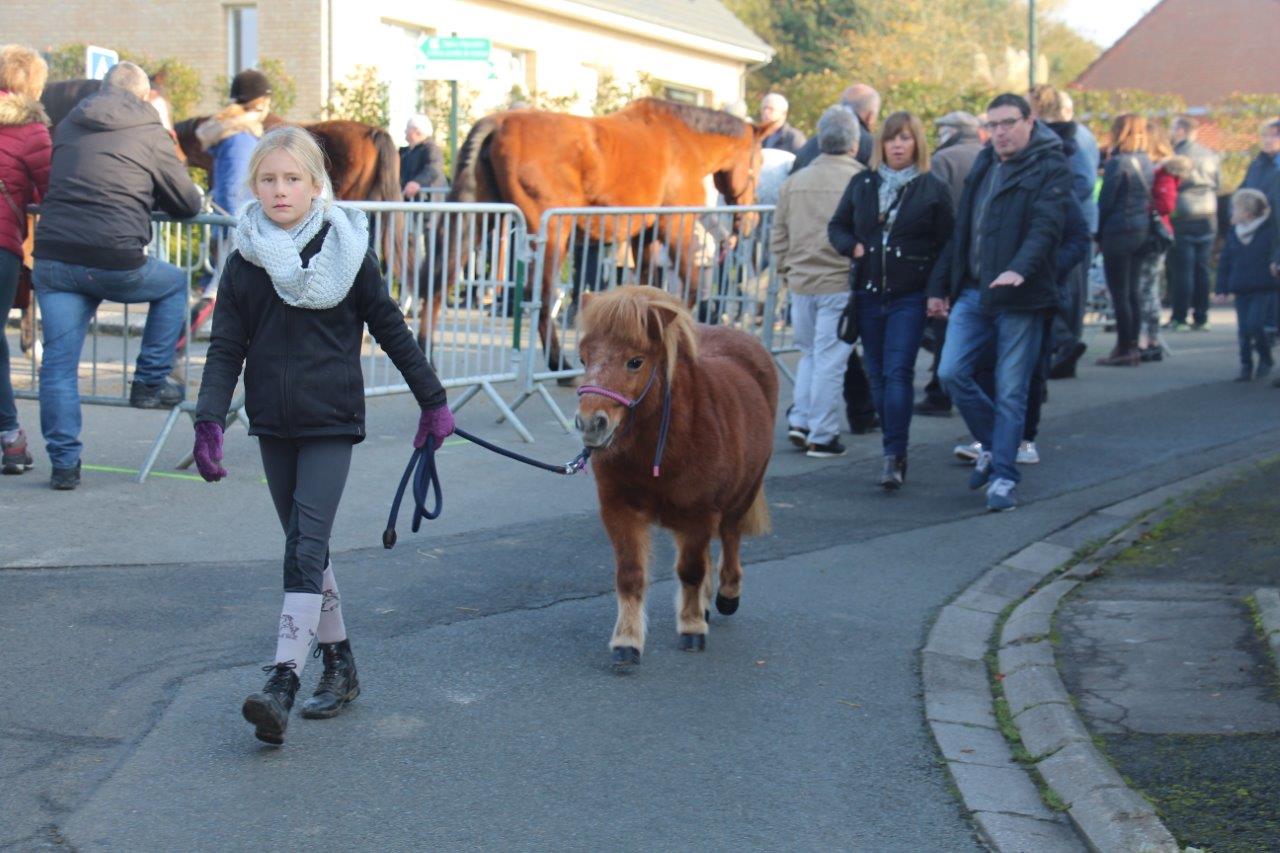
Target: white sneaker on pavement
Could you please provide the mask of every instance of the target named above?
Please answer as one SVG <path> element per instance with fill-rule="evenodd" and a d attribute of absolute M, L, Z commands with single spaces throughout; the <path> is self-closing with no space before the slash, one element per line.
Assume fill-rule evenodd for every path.
<path fill-rule="evenodd" d="M 1034 441 L 1022 441 L 1019 446 L 1016 457 L 1017 464 L 1037 464 L 1041 461 L 1036 445 Z"/>
<path fill-rule="evenodd" d="M 957 460 L 968 463 L 972 463 L 976 461 L 982 451 L 982 446 L 980 442 L 976 441 L 970 443 L 956 444 L 953 450 L 953 454 Z"/>

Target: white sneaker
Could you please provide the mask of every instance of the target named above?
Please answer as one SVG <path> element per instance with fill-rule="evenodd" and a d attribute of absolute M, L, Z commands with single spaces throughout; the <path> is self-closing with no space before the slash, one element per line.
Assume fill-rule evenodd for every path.
<path fill-rule="evenodd" d="M 1019 446 L 1016 457 L 1017 464 L 1037 464 L 1041 461 L 1034 441 L 1022 441 Z"/>
<path fill-rule="evenodd" d="M 953 454 L 958 461 L 972 463 L 977 460 L 982 451 L 982 446 L 980 442 L 974 441 L 975 442 L 964 444 L 957 444 L 953 450 Z"/>
<path fill-rule="evenodd" d="M 989 511 L 1000 512 L 1012 510 L 1017 507 L 1016 484 L 1011 480 L 996 477 L 988 486 L 986 494 L 986 506 Z"/>

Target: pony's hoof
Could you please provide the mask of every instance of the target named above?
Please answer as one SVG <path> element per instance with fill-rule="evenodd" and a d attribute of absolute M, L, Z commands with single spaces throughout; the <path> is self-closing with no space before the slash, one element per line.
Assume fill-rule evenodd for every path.
<path fill-rule="evenodd" d="M 634 647 L 621 646 L 616 647 L 612 650 L 611 665 L 615 672 L 625 672 L 630 670 L 631 668 L 639 665 L 641 656 L 640 650 Z"/>
<path fill-rule="evenodd" d="M 727 615 L 733 614 L 738 610 L 740 599 L 739 597 L 730 598 L 717 593 L 715 600 L 716 609 L 720 614 Z"/>
<path fill-rule="evenodd" d="M 691 634 L 681 633 L 679 639 L 678 646 L 679 650 L 689 652 L 701 652 L 705 651 L 706 645 L 706 634 Z"/>

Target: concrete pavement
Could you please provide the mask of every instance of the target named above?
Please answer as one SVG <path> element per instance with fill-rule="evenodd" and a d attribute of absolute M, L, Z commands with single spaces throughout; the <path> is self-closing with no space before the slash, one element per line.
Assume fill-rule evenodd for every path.
<path fill-rule="evenodd" d="M 1052 383 L 1039 468 L 1027 471 L 1023 507 L 1010 515 L 988 516 L 948 452 L 964 431 L 959 419 L 915 421 L 909 486 L 893 497 L 873 489 L 879 436 L 854 439 L 850 457 L 819 463 L 789 451 L 781 430 L 767 485 L 776 533 L 749 544 L 742 611 L 730 619 L 715 616 L 705 656 L 676 654 L 666 542 L 655 549 L 649 649 L 636 678 L 611 677 L 605 647 L 613 616 L 611 554 L 595 517 L 593 484 L 521 469 L 469 447 L 450 448 L 443 461 L 446 517 L 387 553 L 376 545 L 413 421 L 412 402 L 398 397 L 370 402 L 370 440 L 361 447 L 335 535 L 335 563 L 366 692 L 340 719 L 294 722 L 283 750 L 261 749 L 237 714 L 241 697 L 258 686 L 279 601 L 279 536 L 251 441 L 233 433 L 227 444 L 232 481 L 216 485 L 164 477 L 137 487 L 123 475 L 92 471 L 74 494 L 47 491 L 47 466 L 0 484 L 0 509 L 41 522 L 39 531 L 0 544 L 0 636 L 9 664 L 0 728 L 6 742 L 0 843 L 19 849 L 66 843 L 84 849 L 210 849 L 289 844 L 328 848 L 567 849 L 777 849 L 959 850 L 979 847 L 923 722 L 917 652 L 937 611 L 992 564 L 1096 509 L 1276 443 L 1280 391 L 1224 382 L 1234 373 L 1232 332 L 1219 322 L 1213 334 L 1177 337 L 1178 360 L 1134 371 L 1087 368 L 1080 381 Z M 87 411 L 92 461 L 123 469 L 140 453 L 149 413 L 100 409 Z M 548 418 L 530 418 L 537 454 L 560 462 L 576 449 Z M 490 437 L 511 440 L 477 400 L 460 421 Z M 318 675 L 314 663 L 303 677 L 305 693 Z M 175 441 L 169 464 L 187 449 Z"/>

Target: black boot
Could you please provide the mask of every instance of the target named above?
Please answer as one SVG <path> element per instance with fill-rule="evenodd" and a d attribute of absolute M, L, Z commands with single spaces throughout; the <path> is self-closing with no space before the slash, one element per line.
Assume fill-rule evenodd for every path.
<path fill-rule="evenodd" d="M 322 643 L 317 645 L 315 656 L 323 655 L 324 670 L 314 694 L 304 702 L 301 708 L 301 716 L 310 719 L 321 719 L 336 716 L 346 704 L 356 698 L 360 691 L 353 654 L 348 639 L 335 643 Z"/>
<path fill-rule="evenodd" d="M 299 684 L 294 660 L 263 667 L 263 671 L 272 673 L 262 691 L 246 697 L 242 709 L 243 717 L 255 726 L 255 736 L 261 741 L 275 745 L 283 744 L 289 716 Z"/>
<path fill-rule="evenodd" d="M 901 488 L 905 481 L 907 466 L 906 456 L 885 455 L 884 460 L 883 470 L 879 480 L 879 485 L 887 491 L 893 491 Z"/>

